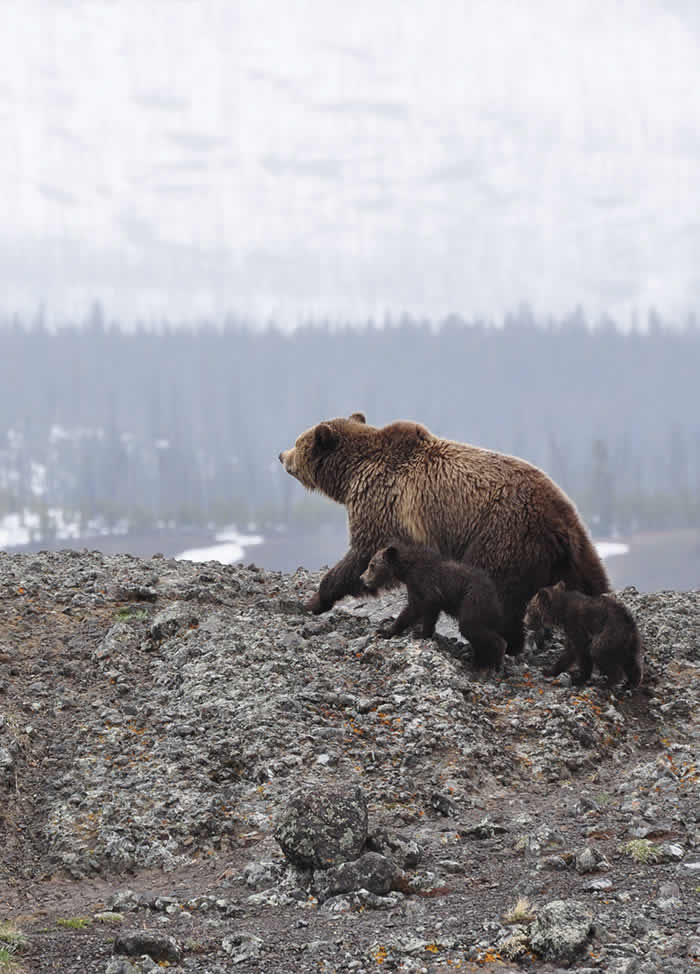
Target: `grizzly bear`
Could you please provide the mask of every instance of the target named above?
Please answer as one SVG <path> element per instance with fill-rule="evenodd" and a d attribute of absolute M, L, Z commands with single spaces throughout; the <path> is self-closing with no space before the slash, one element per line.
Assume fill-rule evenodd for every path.
<path fill-rule="evenodd" d="M 376 594 L 379 590 L 394 587 L 397 581 L 406 584 L 409 602 L 389 627 L 378 630 L 385 637 L 398 635 L 417 622 L 422 622 L 422 636 L 428 638 L 433 635 L 440 612 L 444 611 L 458 620 L 460 633 L 471 643 L 475 666 L 480 667 L 502 664 L 506 646 L 505 640 L 499 633 L 503 626 L 503 612 L 495 586 L 487 574 L 480 569 L 453 560 L 443 559 L 437 552 L 421 545 L 409 545 L 396 542 L 374 553 L 361 579 L 368 591 Z"/>
<path fill-rule="evenodd" d="M 443 557 L 466 562 L 484 570 L 495 582 L 504 609 L 504 633 L 511 655 L 521 652 L 524 638 L 523 617 L 528 600 L 541 588 L 563 579 L 567 586 L 595 596 L 610 589 L 605 570 L 572 502 L 542 471 L 523 460 L 478 447 L 439 438 L 417 423 L 398 421 L 379 429 L 367 424 L 361 413 L 322 422 L 301 434 L 292 448 L 278 455 L 286 470 L 310 490 L 317 490 L 346 507 L 349 521 L 350 551 L 323 577 L 319 589 L 306 605 L 314 613 L 326 612 L 343 596 L 362 594 L 361 576 L 374 553 L 395 538 L 406 543 L 420 543 L 435 548 Z"/>
<path fill-rule="evenodd" d="M 611 685 L 620 682 L 624 675 L 631 687 L 639 687 L 643 677 L 643 648 L 634 618 L 626 607 L 609 595 L 593 597 L 565 589 L 563 581 L 553 586 L 543 588 L 532 598 L 526 610 L 525 623 L 529 628 L 538 629 L 544 626 L 560 626 L 566 635 L 565 649 L 553 667 L 545 671 L 546 676 L 557 676 L 577 663 L 579 673 L 573 683 L 584 684 L 590 677 L 595 664 Z"/>

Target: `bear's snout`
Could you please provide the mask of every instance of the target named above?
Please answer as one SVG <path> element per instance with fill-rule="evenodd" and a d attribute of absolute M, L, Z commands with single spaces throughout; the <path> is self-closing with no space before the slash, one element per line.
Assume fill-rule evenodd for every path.
<path fill-rule="evenodd" d="M 283 464 L 285 471 L 293 475 L 297 474 L 296 473 L 294 460 L 295 458 L 295 448 L 291 448 L 291 449 L 279 452 L 279 461 Z"/>

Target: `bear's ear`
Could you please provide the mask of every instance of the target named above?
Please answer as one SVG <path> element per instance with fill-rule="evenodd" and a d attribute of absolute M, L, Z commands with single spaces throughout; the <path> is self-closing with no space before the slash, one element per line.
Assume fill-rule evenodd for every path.
<path fill-rule="evenodd" d="M 355 412 L 348 417 L 352 421 L 363 424 L 366 424 L 366 419 L 364 414 L 360 412 Z"/>
<path fill-rule="evenodd" d="M 398 559 L 398 550 L 394 545 L 390 545 L 385 548 L 384 555 L 386 562 L 390 564 L 395 564 Z"/>
<path fill-rule="evenodd" d="M 315 448 L 320 452 L 330 452 L 336 447 L 339 440 L 338 433 L 328 423 L 322 423 L 316 427 L 314 439 Z"/>
<path fill-rule="evenodd" d="M 565 583 L 562 579 L 553 587 L 553 591 L 564 591 L 566 587 Z"/>

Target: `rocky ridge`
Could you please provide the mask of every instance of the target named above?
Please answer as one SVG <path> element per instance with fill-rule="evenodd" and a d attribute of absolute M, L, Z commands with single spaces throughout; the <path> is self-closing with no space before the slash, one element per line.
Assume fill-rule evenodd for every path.
<path fill-rule="evenodd" d="M 577 969 L 621 973 L 696 970 L 700 959 L 700 592 L 618 593 L 635 615 L 646 646 L 647 677 L 641 690 L 611 692 L 598 678 L 582 689 L 541 675 L 557 651 L 557 641 L 507 661 L 504 674 L 475 675 L 469 649 L 446 624 L 436 640 L 376 637 L 377 620 L 396 607 L 397 595 L 373 601 L 349 600 L 327 615 L 312 618 L 302 607 L 319 578 L 301 569 L 290 575 L 242 567 L 67 551 L 0 557 L 0 915 L 23 929 L 28 942 L 13 955 L 24 970 L 130 972 L 165 965 L 176 971 L 308 971 Z"/>

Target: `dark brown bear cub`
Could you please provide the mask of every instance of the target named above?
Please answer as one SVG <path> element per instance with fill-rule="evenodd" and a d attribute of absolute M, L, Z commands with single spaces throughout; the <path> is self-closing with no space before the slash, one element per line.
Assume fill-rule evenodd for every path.
<path fill-rule="evenodd" d="M 577 664 L 579 673 L 573 682 L 583 685 L 590 677 L 595 664 L 611 685 L 619 682 L 625 675 L 631 688 L 639 686 L 643 677 L 643 648 L 635 621 L 628 609 L 610 596 L 587 596 L 577 591 L 569 590 L 561 583 L 541 589 L 532 599 L 527 608 L 525 624 L 533 629 L 554 625 L 562 628 L 566 637 L 565 649 L 553 667 L 544 674 L 554 677 Z"/>
<path fill-rule="evenodd" d="M 495 586 L 487 574 L 481 570 L 463 563 L 444 559 L 436 552 L 424 546 L 410 545 L 395 542 L 374 554 L 360 579 L 370 592 L 393 587 L 399 582 L 406 583 L 408 594 L 407 605 L 390 627 L 379 632 L 387 637 L 398 635 L 417 622 L 422 622 L 422 635 L 427 638 L 433 635 L 440 612 L 444 611 L 458 620 L 460 633 L 471 643 L 474 654 L 474 663 L 477 667 L 502 666 L 507 641 L 499 634 L 504 625 L 502 608 Z"/>

